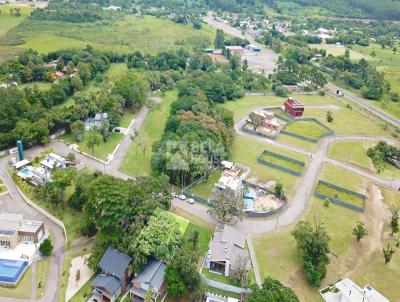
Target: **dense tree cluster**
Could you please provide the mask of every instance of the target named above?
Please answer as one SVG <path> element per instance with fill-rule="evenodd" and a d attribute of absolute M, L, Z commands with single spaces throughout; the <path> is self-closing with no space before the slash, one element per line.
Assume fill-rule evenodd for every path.
<path fill-rule="evenodd" d="M 322 60 L 322 65 L 332 70 L 333 70 L 333 77 L 342 81 L 353 88 L 360 89 L 364 97 L 368 99 L 378 100 L 386 93 L 388 93 L 390 89 L 390 84 L 386 81 L 385 81 L 383 73 L 377 71 L 376 67 L 371 65 L 367 60 L 362 59 L 357 62 L 353 62 L 350 58 L 349 51 L 346 51 L 345 55 L 336 57 L 329 55 Z"/>
<path fill-rule="evenodd" d="M 255 285 L 252 287 L 252 291 L 245 300 L 245 302 L 298 302 L 299 300 L 297 296 L 293 290 L 283 285 L 277 280 L 272 279 L 271 277 L 267 277 L 263 282 L 261 288 Z"/>
<path fill-rule="evenodd" d="M 376 146 L 372 147 L 367 150 L 367 154 L 372 160 L 378 172 L 382 172 L 385 167 L 385 163 L 388 163 L 397 167 L 400 168 L 400 148 L 390 145 L 384 141 L 380 141 Z"/>
<path fill-rule="evenodd" d="M 316 223 L 315 228 L 313 228 L 309 222 L 301 221 L 297 223 L 295 230 L 292 233 L 297 243 L 297 248 L 303 253 L 303 268 L 307 278 L 313 287 L 319 287 L 322 279 L 326 277 L 326 266 L 329 262 L 328 254 L 329 252 L 329 243 L 330 239 L 322 223 Z"/>
<path fill-rule="evenodd" d="M 161 140 L 153 145 L 153 156 L 151 162 L 153 170 L 161 174 L 167 174 L 170 178 L 171 182 L 175 184 L 186 184 L 198 177 L 208 175 L 214 165 L 218 164 L 220 160 L 226 158 L 228 154 L 228 149 L 233 139 L 233 117 L 231 113 L 221 108 L 216 107 L 213 101 L 207 98 L 205 92 L 199 87 L 194 85 L 190 79 L 179 84 L 179 97 L 177 101 L 172 104 L 169 117 L 165 127 L 165 132 Z"/>

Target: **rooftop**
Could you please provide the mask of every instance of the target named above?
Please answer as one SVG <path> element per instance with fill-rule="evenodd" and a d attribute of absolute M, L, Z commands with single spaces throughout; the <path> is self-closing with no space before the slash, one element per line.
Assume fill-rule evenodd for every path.
<path fill-rule="evenodd" d="M 228 259 L 232 260 L 233 262 L 243 253 L 246 241 L 245 236 L 231 227 L 231 226 L 226 225 L 222 228 L 217 228 L 210 243 L 207 258 L 213 261 L 222 261 Z"/>
<path fill-rule="evenodd" d="M 2 212 L 0 215 L 0 230 L 3 234 L 8 236 L 12 235 L 11 232 L 15 233 L 15 231 L 28 232 L 32 233 L 36 233 L 43 223 L 42 221 L 24 219 L 22 214 L 8 213 Z"/>
<path fill-rule="evenodd" d="M 227 189 L 227 188 L 231 189 L 235 191 L 242 185 L 242 180 L 237 176 L 227 173 L 224 172 L 219 179 L 215 185 L 217 187 L 223 189 Z"/>
<path fill-rule="evenodd" d="M 101 268 L 103 272 L 115 275 L 116 277 L 121 279 L 124 273 L 128 267 L 131 260 L 131 257 L 128 256 L 109 246 L 101 259 L 99 263 L 99 267 Z"/>
<path fill-rule="evenodd" d="M 288 97 L 286 101 L 286 103 L 288 103 L 291 107 L 295 108 L 297 107 L 301 107 L 301 108 L 305 106 L 302 104 L 297 100 L 291 97 Z"/>
<path fill-rule="evenodd" d="M 351 280 L 346 278 L 333 285 L 332 289 L 336 288 L 336 290 L 329 291 L 328 288 L 322 289 L 320 292 L 323 298 L 327 302 L 388 302 L 390 301 L 373 288 L 371 286 L 367 285 L 362 289 L 356 284 Z"/>
<path fill-rule="evenodd" d="M 121 282 L 117 278 L 113 276 L 109 276 L 102 274 L 99 275 L 98 274 L 94 280 L 93 280 L 91 284 L 92 286 L 97 288 L 101 288 L 108 292 L 109 294 L 114 295 L 118 290 L 121 286 Z"/>
<path fill-rule="evenodd" d="M 165 273 L 166 265 L 161 261 L 150 260 L 147 264 L 142 271 L 133 281 L 134 283 L 137 282 L 150 284 L 153 289 L 157 291 L 161 288 L 164 282 Z"/>

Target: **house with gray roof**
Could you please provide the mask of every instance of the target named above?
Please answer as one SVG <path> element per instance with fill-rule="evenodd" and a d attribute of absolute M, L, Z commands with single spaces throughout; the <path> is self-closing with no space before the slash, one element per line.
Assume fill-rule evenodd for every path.
<path fill-rule="evenodd" d="M 142 272 L 135 277 L 132 282 L 132 287 L 130 291 L 131 299 L 132 302 L 143 302 L 148 294 L 149 290 L 151 293 L 152 301 L 156 301 L 163 296 L 165 287 L 165 271 L 166 267 L 165 263 L 161 261 L 152 260 L 147 263 Z"/>
<path fill-rule="evenodd" d="M 217 227 L 211 240 L 205 261 L 205 267 L 211 272 L 227 276 L 232 276 L 235 271 L 236 265 L 241 257 L 248 257 L 248 254 L 245 250 L 246 240 L 244 235 L 237 231 L 232 227 L 228 225 L 224 225 L 223 229 Z"/>
<path fill-rule="evenodd" d="M 101 271 L 92 282 L 93 291 L 92 296 L 88 301 L 105 302 L 113 302 L 122 294 L 126 291 L 130 276 L 129 273 L 128 268 L 132 258 L 109 246 L 98 264 Z"/>

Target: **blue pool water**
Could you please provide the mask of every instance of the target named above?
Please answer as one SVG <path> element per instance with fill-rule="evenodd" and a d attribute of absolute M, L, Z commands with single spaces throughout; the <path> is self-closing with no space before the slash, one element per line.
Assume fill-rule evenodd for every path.
<path fill-rule="evenodd" d="M 30 177 L 31 175 L 31 171 L 27 168 L 25 168 L 21 170 L 20 173 L 21 173 L 26 177 Z"/>
<path fill-rule="evenodd" d="M 27 267 L 29 262 L 25 261 L 13 260 L 0 259 L 0 284 L 3 283 L 16 283 Z"/>

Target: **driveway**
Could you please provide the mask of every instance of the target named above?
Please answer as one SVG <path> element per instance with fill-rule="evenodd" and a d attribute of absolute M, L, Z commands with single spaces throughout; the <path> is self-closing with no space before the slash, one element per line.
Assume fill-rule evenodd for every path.
<path fill-rule="evenodd" d="M 53 254 L 50 258 L 50 265 L 48 278 L 45 295 L 41 299 L 36 300 L 46 302 L 57 300 L 57 293 L 59 285 L 64 257 L 64 250 L 65 238 L 63 229 L 45 216 L 27 204 L 19 193 L 14 183 L 6 172 L 7 158 L 2 158 L 0 161 L 0 174 L 9 191 L 9 194 L 0 197 L 0 207 L 1 211 L 17 213 L 22 213 L 25 218 L 44 221 L 45 226 L 51 235 L 54 247 Z M 0 300 L 2 302 L 37 301 L 35 300 L 23 300 L 12 298 L 1 297 Z M 35 298 L 36 286 L 33 290 L 32 298 Z"/>

